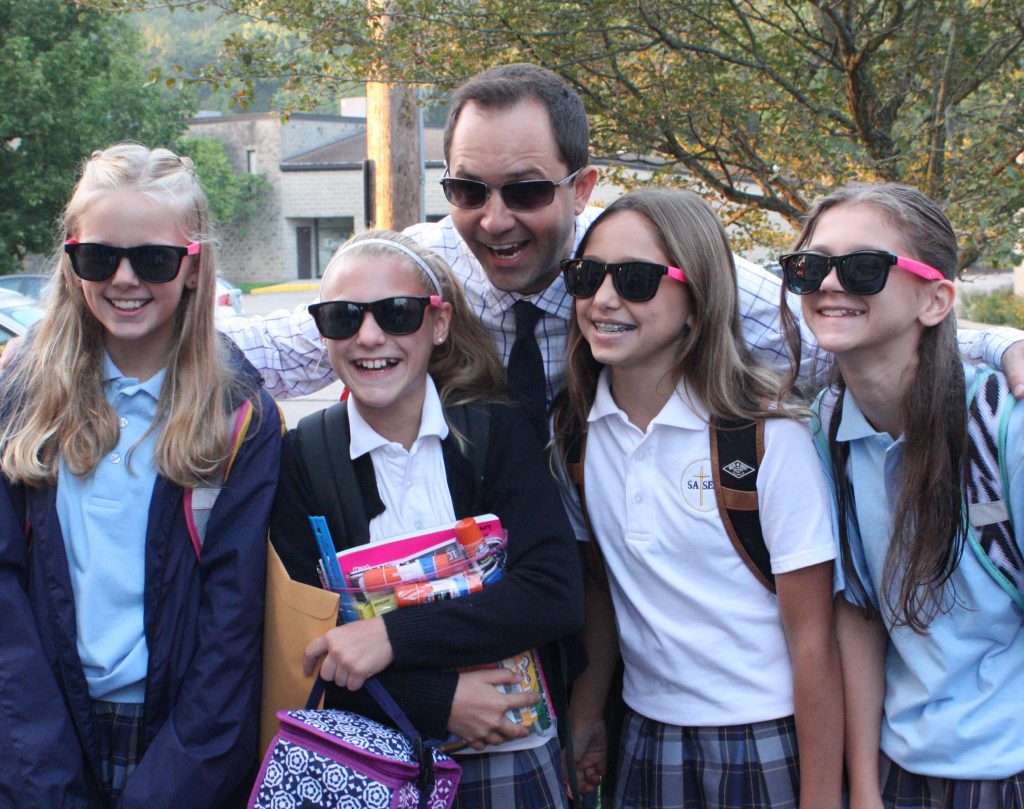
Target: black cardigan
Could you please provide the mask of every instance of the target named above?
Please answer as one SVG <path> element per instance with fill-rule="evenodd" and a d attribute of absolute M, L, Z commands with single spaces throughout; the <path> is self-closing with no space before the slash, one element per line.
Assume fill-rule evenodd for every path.
<path fill-rule="evenodd" d="M 502 580 L 472 595 L 389 612 L 384 618 L 395 662 L 378 676 L 417 728 L 431 737 L 444 739 L 458 676 L 456 667 L 490 663 L 538 646 L 557 712 L 564 717 L 565 699 L 561 658 L 555 642 L 581 629 L 583 618 L 582 576 L 576 544 L 544 453 L 530 424 L 516 407 L 493 402 L 483 481 L 475 482 L 472 464 L 460 451 L 451 433 L 442 443 L 445 467 L 456 518 L 495 512 L 508 533 L 508 565 Z M 307 517 L 319 512 L 306 466 L 300 455 L 296 430 L 284 436 L 280 480 L 271 520 L 271 539 L 292 579 L 319 586 L 316 574 L 317 548 Z M 355 711 L 384 722 L 390 722 L 364 690 L 353 692 L 329 685 L 326 706 Z M 369 520 L 384 509 L 378 494 L 370 486 L 363 498 Z M 368 455 L 356 460 L 357 477 L 364 479 L 373 469 Z M 568 667 L 578 671 L 581 661 L 573 659 Z"/>

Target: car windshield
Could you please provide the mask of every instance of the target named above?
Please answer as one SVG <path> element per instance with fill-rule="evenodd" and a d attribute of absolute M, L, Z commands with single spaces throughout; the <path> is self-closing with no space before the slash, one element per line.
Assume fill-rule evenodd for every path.
<path fill-rule="evenodd" d="M 31 325 L 41 319 L 44 313 L 43 309 L 39 307 L 31 305 L 24 305 L 0 309 L 2 313 L 16 322 L 26 327 Z"/>

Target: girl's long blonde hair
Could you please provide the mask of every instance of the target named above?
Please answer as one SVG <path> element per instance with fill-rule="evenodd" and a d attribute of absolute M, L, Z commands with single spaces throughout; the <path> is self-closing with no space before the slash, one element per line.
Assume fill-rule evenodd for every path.
<path fill-rule="evenodd" d="M 614 201 L 591 225 L 577 249 L 577 256 L 585 255 L 588 238 L 603 220 L 625 210 L 639 213 L 652 223 L 667 258 L 685 271 L 695 317 L 691 326 L 686 328 L 680 316 L 680 334 L 675 353 L 675 378 L 685 377 L 687 383 L 714 418 L 747 421 L 778 417 L 805 417 L 810 414 L 788 401 L 778 375 L 758 365 L 744 341 L 741 329 L 734 261 L 725 231 L 712 209 L 697 195 L 687 191 L 648 189 L 628 193 Z M 555 439 L 564 458 L 585 423 L 594 399 L 602 365 L 594 357 L 576 319 L 574 303 L 567 345 L 567 393 L 555 403 Z"/>
<path fill-rule="evenodd" d="M 341 249 L 346 257 L 383 258 L 401 263 L 419 275 L 426 290 L 435 290 L 434 282 L 410 256 L 381 242 L 393 242 L 412 252 L 431 268 L 441 286 L 441 296 L 452 308 L 448 337 L 442 344 L 434 346 L 427 369 L 436 386 L 442 402 L 447 406 L 452 406 L 501 397 L 505 389 L 505 373 L 492 339 L 476 316 L 470 309 L 462 289 L 445 260 L 404 234 L 388 230 L 370 230 L 354 236 Z M 380 240 L 364 244 L 368 240 Z"/>
<path fill-rule="evenodd" d="M 94 152 L 86 162 L 61 221 L 62 241 L 75 236 L 92 203 L 105 195 L 125 190 L 138 191 L 164 205 L 189 240 L 203 244 L 200 255 L 187 260 L 200 262 L 196 289 L 184 288 L 176 314 L 176 327 L 153 428 L 159 432 L 153 457 L 158 472 L 180 486 L 192 486 L 215 475 L 228 455 L 230 434 L 229 409 L 241 392 L 228 360 L 228 346 L 217 338 L 214 326 L 215 274 L 214 254 L 206 200 L 190 160 L 165 149 L 151 149 L 127 142 Z M 34 486 L 55 485 L 60 457 L 74 474 L 87 475 L 116 444 L 120 432 L 116 412 L 107 402 L 101 385 L 104 329 L 89 309 L 67 255 L 60 252 L 45 313 L 5 379 L 0 394 L 4 422 L 0 435 L 0 470 L 12 481 Z"/>

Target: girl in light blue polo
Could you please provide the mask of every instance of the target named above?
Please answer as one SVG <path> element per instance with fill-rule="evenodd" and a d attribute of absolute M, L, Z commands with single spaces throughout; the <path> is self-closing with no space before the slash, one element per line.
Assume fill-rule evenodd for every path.
<path fill-rule="evenodd" d="M 842 567 L 837 619 L 844 673 L 850 808 L 991 809 L 1024 806 L 1024 601 L 1012 580 L 1020 575 L 1024 500 L 1022 427 L 1024 408 L 1006 394 L 1004 378 L 963 362 L 956 349 L 953 282 L 958 268 L 956 235 L 939 207 L 918 191 L 901 185 L 855 185 L 835 191 L 813 209 L 792 253 L 781 259 L 788 290 L 802 295 L 803 316 L 821 346 L 835 354 L 832 384 L 822 399 L 821 453 L 833 474 L 838 505 Z M 1000 462 L 1012 528 L 997 515 L 998 485 L 976 494 L 982 467 L 998 468 Z M 1001 532 L 995 553 L 976 552 L 965 526 L 986 510 L 987 531 Z M 999 408 L 1009 408 L 1005 454 L 997 452 Z M 984 510 L 967 504 L 985 502 Z"/>

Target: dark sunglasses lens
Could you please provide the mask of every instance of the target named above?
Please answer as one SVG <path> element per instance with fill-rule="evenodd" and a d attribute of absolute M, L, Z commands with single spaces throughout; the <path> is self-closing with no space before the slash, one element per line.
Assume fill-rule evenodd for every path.
<path fill-rule="evenodd" d="M 829 271 L 827 256 L 810 254 L 794 254 L 782 257 L 781 262 L 786 285 L 789 290 L 798 295 L 809 294 L 817 290 Z"/>
<path fill-rule="evenodd" d="M 452 178 L 445 178 L 441 182 L 447 200 L 456 207 L 470 209 L 482 207 L 486 203 L 487 187 L 484 183 L 472 180 Z"/>
<path fill-rule="evenodd" d="M 323 303 L 312 310 L 313 317 L 320 334 L 327 339 L 342 340 L 352 336 L 358 331 L 362 317 L 362 312 L 359 308 L 347 302 L 341 301 Z"/>
<path fill-rule="evenodd" d="M 88 243 L 73 245 L 69 253 L 74 271 L 82 280 L 95 281 L 102 281 L 111 277 L 115 273 L 119 258 L 118 252 L 105 245 Z"/>
<path fill-rule="evenodd" d="M 863 252 L 851 254 L 843 259 L 840 268 L 840 280 L 843 287 L 853 294 L 868 295 L 879 293 L 885 286 L 891 262 L 890 258 L 884 254 Z"/>
<path fill-rule="evenodd" d="M 586 260 L 573 260 L 564 262 L 562 266 L 567 290 L 572 297 L 587 298 L 595 295 L 601 284 L 605 274 L 604 265 L 597 262 Z"/>
<path fill-rule="evenodd" d="M 616 290 L 624 299 L 635 302 L 642 302 L 652 299 L 657 292 L 661 277 L 664 273 L 664 268 L 659 265 L 641 262 L 619 264 L 615 271 L 614 278 Z"/>
<path fill-rule="evenodd" d="M 139 278 L 145 281 L 153 283 L 166 283 L 171 281 L 177 276 L 183 259 L 179 252 L 170 246 L 145 245 L 129 249 L 128 256 L 134 271 Z"/>
<path fill-rule="evenodd" d="M 508 183 L 501 187 L 502 200 L 509 209 L 520 211 L 533 211 L 548 205 L 553 201 L 555 186 L 553 182 L 546 180 L 531 180 Z"/>
<path fill-rule="evenodd" d="M 414 333 L 419 329 L 422 323 L 426 304 L 424 300 L 412 297 L 397 297 L 376 302 L 372 310 L 374 317 L 381 329 L 393 335 L 401 335 Z"/>

